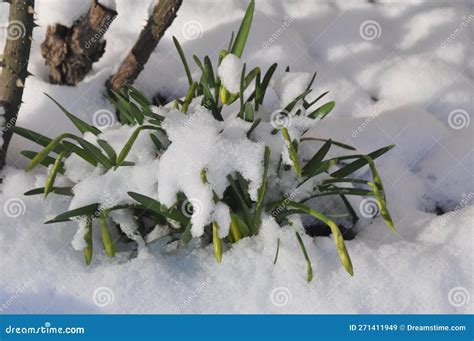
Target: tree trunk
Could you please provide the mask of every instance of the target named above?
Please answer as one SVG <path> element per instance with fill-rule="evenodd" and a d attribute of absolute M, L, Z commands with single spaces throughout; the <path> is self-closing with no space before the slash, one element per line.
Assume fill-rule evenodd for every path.
<path fill-rule="evenodd" d="M 41 46 L 42 54 L 50 68 L 50 74 L 49 79 L 52 84 L 68 85 L 72 86 L 82 81 L 87 74 L 92 70 L 92 65 L 101 58 L 105 51 L 106 42 L 102 38 L 106 31 L 117 15 L 117 12 L 102 5 L 96 0 L 94 0 L 87 14 L 76 20 L 70 28 L 60 24 L 52 26 L 48 26 L 45 40 Z"/>
<path fill-rule="evenodd" d="M 176 14 L 181 5 L 182 0 L 160 0 L 155 6 L 152 13 L 134 46 L 120 66 L 118 70 L 107 82 L 107 89 L 117 91 L 124 85 L 133 83 L 143 69 L 151 54 L 154 50 L 167 29 L 171 25 L 177 14 Z"/>
<path fill-rule="evenodd" d="M 0 78 L 0 122 L 2 126 L 2 135 L 0 139 L 3 140 L 0 153 L 0 171 L 5 166 L 7 149 L 12 136 L 12 132 L 10 128 L 15 125 L 18 113 L 22 100 L 23 90 L 26 78 L 29 74 L 27 70 L 32 38 L 32 31 L 34 27 L 34 0 L 10 0 L 9 18 L 7 39 L 3 55 L 0 62 L 1 71 Z"/>

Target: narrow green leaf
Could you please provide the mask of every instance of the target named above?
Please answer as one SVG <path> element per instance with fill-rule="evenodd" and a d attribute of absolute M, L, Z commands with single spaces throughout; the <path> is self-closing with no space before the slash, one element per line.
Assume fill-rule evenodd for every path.
<path fill-rule="evenodd" d="M 84 237 L 85 243 L 86 241 L 86 245 L 83 249 L 83 252 L 86 264 L 90 265 L 92 257 L 93 251 L 92 227 L 92 219 L 93 218 L 89 217 L 86 220 L 86 225 L 85 227 L 86 231 Z"/>
<path fill-rule="evenodd" d="M 231 50 L 231 53 L 234 54 L 240 58 L 243 52 L 249 33 L 252 22 L 254 12 L 255 4 L 254 0 L 251 1 L 247 9 L 243 19 Z"/>
<path fill-rule="evenodd" d="M 181 239 L 181 243 L 184 245 L 187 245 L 192 238 L 192 234 L 191 231 L 192 225 L 191 221 L 189 221 L 186 226 Z"/>
<path fill-rule="evenodd" d="M 193 82 L 193 81 L 189 66 L 186 59 L 184 52 L 179 42 L 175 36 L 173 36 L 173 41 L 175 46 L 177 50 L 184 68 L 188 81 L 189 86 L 191 86 Z"/>
<path fill-rule="evenodd" d="M 313 278 L 313 274 L 311 262 L 310 260 L 307 252 L 302 239 L 299 233 L 297 232 L 295 232 L 298 242 L 305 258 L 307 267 L 307 281 L 310 283 Z"/>
<path fill-rule="evenodd" d="M 165 217 L 176 221 L 185 226 L 187 225 L 190 220 L 179 210 L 175 209 L 169 209 L 162 205 L 156 200 L 141 194 L 133 192 L 128 192 L 128 195 L 141 204 L 147 209 L 149 209 Z"/>
<path fill-rule="evenodd" d="M 63 112 L 76 127 L 79 131 L 83 134 L 87 132 L 90 132 L 95 135 L 98 135 L 102 132 L 100 130 L 88 124 L 69 112 L 69 111 L 62 106 L 62 105 L 49 95 L 50 94 L 45 93 L 45 95 L 53 101 Z"/>
<path fill-rule="evenodd" d="M 329 151 L 332 144 L 332 140 L 328 140 L 328 141 L 324 143 L 322 147 L 318 150 L 308 163 L 303 167 L 302 174 L 303 176 L 307 176 L 311 174 L 320 167 L 323 160 Z"/>
<path fill-rule="evenodd" d="M 352 146 L 342 143 L 337 141 L 331 140 L 333 145 L 346 149 L 351 150 L 356 150 L 356 148 Z M 329 140 L 325 139 L 309 137 L 305 137 L 300 139 L 300 144 L 301 142 L 310 141 L 321 141 L 326 142 Z"/>
<path fill-rule="evenodd" d="M 217 223 L 213 221 L 212 225 L 213 233 L 213 246 L 215 258 L 218 263 L 221 263 L 222 259 L 222 241 L 219 237 L 218 232 L 219 227 Z"/>
<path fill-rule="evenodd" d="M 374 163 L 372 158 L 366 157 L 367 161 L 369 164 L 372 174 L 373 178 L 373 182 L 368 182 L 369 186 L 373 189 L 374 195 L 376 199 L 379 206 L 381 216 L 382 216 L 387 226 L 394 232 L 397 232 L 390 214 L 387 208 L 384 193 L 384 188 L 380 177 Z"/>
<path fill-rule="evenodd" d="M 353 269 L 351 260 L 344 243 L 343 237 L 336 223 L 321 213 L 302 204 L 292 201 L 287 202 L 288 207 L 290 207 L 306 212 L 327 225 L 331 230 L 336 247 L 340 260 L 342 264 L 348 273 L 352 276 L 353 274 Z"/>
<path fill-rule="evenodd" d="M 250 128 L 247 133 L 247 138 L 249 138 L 251 134 L 261 122 L 263 120 L 260 117 L 255 120 Z"/>
<path fill-rule="evenodd" d="M 25 170 L 27 172 L 31 171 L 34 168 L 44 160 L 49 154 L 51 152 L 59 145 L 62 139 L 67 137 L 71 134 L 62 134 L 57 137 L 51 141 L 48 145 L 33 158 L 27 166 Z"/>
<path fill-rule="evenodd" d="M 154 130 L 163 130 L 160 128 L 155 126 L 151 126 L 150 125 L 146 126 L 141 126 L 135 129 L 131 136 L 122 149 L 117 158 L 115 169 L 122 165 L 132 148 L 134 143 L 136 140 L 141 130 L 149 129 Z"/>
<path fill-rule="evenodd" d="M 92 216 L 96 215 L 99 211 L 99 204 L 95 203 L 97 204 L 93 204 L 77 208 L 63 213 L 57 216 L 53 219 L 46 222 L 44 223 L 47 224 L 70 221 L 70 219 L 75 217 L 82 216 Z"/>
<path fill-rule="evenodd" d="M 196 82 L 193 82 L 188 91 L 183 104 L 182 107 L 181 111 L 184 113 L 186 113 L 190 104 L 192 100 L 195 96 L 195 92 L 198 85 Z"/>
<path fill-rule="evenodd" d="M 108 211 L 104 210 L 100 216 L 99 221 L 101 228 L 102 239 L 104 250 L 107 255 L 111 257 L 115 257 L 116 251 L 115 252 L 115 247 L 111 237 L 108 229 L 107 222 Z"/>
<path fill-rule="evenodd" d="M 307 109 L 309 108 L 321 99 L 330 92 L 328 91 L 325 92 L 319 96 L 314 100 L 310 102 L 305 102 L 304 104 L 304 108 Z"/>
<path fill-rule="evenodd" d="M 291 159 L 293 163 L 293 167 L 299 178 L 300 177 L 301 179 L 302 173 L 302 172 L 297 155 L 295 148 L 292 142 L 292 140 L 286 127 L 281 128 L 282 135 L 283 137 L 286 142 L 289 153 L 290 159 Z"/>
<path fill-rule="evenodd" d="M 332 177 L 343 178 L 353 173 L 364 166 L 368 164 L 367 158 L 364 156 L 360 156 L 357 160 L 347 165 L 332 173 L 331 174 Z M 387 152 L 392 149 L 396 145 L 390 145 L 379 149 L 373 152 L 368 154 L 367 156 L 374 160 Z"/>
<path fill-rule="evenodd" d="M 260 85 L 260 87 L 259 96 L 256 95 L 256 99 L 260 105 L 261 103 L 262 105 L 266 90 L 275 71 L 277 67 L 277 63 L 273 63 L 270 67 L 266 73 Z"/>
<path fill-rule="evenodd" d="M 323 105 L 317 109 L 313 112 L 308 115 L 309 117 L 314 119 L 317 118 L 323 119 L 326 115 L 330 113 L 335 106 L 335 104 L 334 100 Z"/>
<path fill-rule="evenodd" d="M 52 193 L 54 193 L 60 195 L 69 196 L 73 196 L 73 194 L 72 187 L 52 187 L 50 191 Z M 42 188 L 36 188 L 28 191 L 23 194 L 23 195 L 28 196 L 43 194 L 44 194 L 45 190 L 44 187 L 40 187 Z"/>
<path fill-rule="evenodd" d="M 161 142 L 157 136 L 152 133 L 151 135 L 150 133 L 150 137 L 152 141 L 157 149 L 157 150 L 161 150 L 163 147 L 162 143 Z"/>
<path fill-rule="evenodd" d="M 48 167 L 53 164 L 55 163 L 55 159 L 53 157 L 47 156 L 40 162 L 40 164 L 46 167 Z M 19 153 L 31 160 L 38 154 L 37 152 L 26 150 L 23 151 Z M 64 163 L 61 163 L 59 168 L 58 169 L 58 173 L 63 174 L 64 172 Z"/>
<path fill-rule="evenodd" d="M 280 240 L 278 237 L 277 242 L 276 254 L 275 255 L 273 264 L 277 264 L 276 263 L 278 259 L 279 253 L 280 244 Z"/>
<path fill-rule="evenodd" d="M 98 139 L 97 142 L 102 149 L 104 150 L 108 157 L 112 165 L 115 165 L 117 157 L 117 156 L 114 149 L 112 148 L 108 142 L 102 139 Z"/>
<path fill-rule="evenodd" d="M 58 172 L 61 166 L 61 164 L 62 160 L 66 153 L 67 152 L 61 152 L 57 157 L 51 169 L 51 171 L 46 181 L 44 189 L 44 194 L 46 198 L 51 191 L 54 185 L 55 180 Z"/>

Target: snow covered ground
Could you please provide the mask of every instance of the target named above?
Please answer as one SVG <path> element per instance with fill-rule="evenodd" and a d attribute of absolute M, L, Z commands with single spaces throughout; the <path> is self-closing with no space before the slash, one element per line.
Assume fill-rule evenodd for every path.
<path fill-rule="evenodd" d="M 97 252 L 91 266 L 85 267 L 82 254 L 70 245 L 78 227 L 75 223 L 43 225 L 43 221 L 68 209 L 69 203 L 61 197 L 24 197 L 21 193 L 44 184 L 44 169 L 26 174 L 22 170 L 27 162 L 18 152 L 32 148 L 30 141 L 15 137 L 10 147 L 0 198 L 0 310 L 5 313 L 384 313 L 473 313 L 473 301 L 474 142 L 473 103 L 474 75 L 474 6 L 471 1 L 373 0 L 309 1 L 257 0 L 255 18 L 244 56 L 250 68 L 258 65 L 267 68 L 276 61 L 281 69 L 289 65 L 292 71 L 317 72 L 316 92 L 330 91 L 328 99 L 337 101 L 336 108 L 311 134 L 315 136 L 343 141 L 365 152 L 393 143 L 397 147 L 377 161 L 386 188 L 388 204 L 398 230 L 395 235 L 385 227 L 382 218 L 360 220 L 356 227 L 358 235 L 346 244 L 354 265 L 354 277 L 350 277 L 340 265 L 331 239 L 303 237 L 314 267 L 314 280 L 308 284 L 305 279 L 305 264 L 293 232 L 266 224 L 258 237 L 244 239 L 225 252 L 221 264 L 215 263 L 211 245 L 203 250 L 195 240 L 187 248 L 176 250 L 155 242 L 133 259 L 121 252 L 114 261 Z M 45 91 L 83 119 L 92 122 L 97 112 L 112 109 L 102 96 L 103 84 L 126 54 L 144 23 L 151 0 L 117 0 L 118 16 L 106 34 L 106 53 L 94 67 L 95 71 L 76 87 L 53 86 L 47 83 L 48 71 L 38 50 L 47 24 L 59 21 L 69 24 L 72 18 L 88 8 L 88 1 L 36 0 L 39 27 L 35 30 L 29 71 L 36 76 L 27 78 L 23 104 L 17 124 L 53 136 L 73 128 L 56 106 L 41 93 Z M 151 97 L 157 93 L 170 98 L 184 96 L 187 86 L 186 78 L 171 39 L 176 34 L 187 54 L 215 56 L 228 42 L 230 32 L 237 29 L 247 4 L 244 0 L 203 1 L 185 1 L 176 19 L 136 82 L 136 86 Z M 7 23 L 6 4 L 0 4 L 1 27 Z M 278 236 L 281 242 L 278 264 L 272 264 Z"/>

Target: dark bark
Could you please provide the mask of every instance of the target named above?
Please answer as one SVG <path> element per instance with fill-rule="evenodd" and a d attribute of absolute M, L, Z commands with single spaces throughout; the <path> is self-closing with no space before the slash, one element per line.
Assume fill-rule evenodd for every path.
<path fill-rule="evenodd" d="M 2 127 L 2 133 L 3 142 L 0 153 L 0 170 L 5 166 L 7 149 L 12 136 L 12 132 L 10 128 L 15 125 L 19 109 L 22 102 L 22 96 L 26 78 L 29 74 L 27 70 L 32 38 L 32 31 L 34 27 L 34 0 L 11 0 L 10 2 L 8 30 L 7 39 L 3 54 L 3 58 L 0 62 L 1 71 L 0 78 L 0 112 L 4 112 Z"/>
<path fill-rule="evenodd" d="M 92 69 L 92 65 L 101 58 L 105 51 L 106 42 L 102 38 L 105 33 L 117 14 L 117 12 L 102 5 L 96 0 L 94 0 L 87 14 L 76 20 L 70 28 L 60 24 L 52 26 L 48 26 L 45 40 L 41 46 L 42 54 L 50 68 L 50 82 L 54 84 L 71 85 L 75 85 L 84 79 L 84 78 Z"/>
<path fill-rule="evenodd" d="M 120 66 L 118 70 L 107 82 L 107 89 L 117 91 L 124 85 L 133 83 L 143 69 L 151 54 L 154 50 L 167 29 L 171 25 L 183 0 L 160 0 L 158 4 L 154 7 L 153 11 L 134 46 Z"/>

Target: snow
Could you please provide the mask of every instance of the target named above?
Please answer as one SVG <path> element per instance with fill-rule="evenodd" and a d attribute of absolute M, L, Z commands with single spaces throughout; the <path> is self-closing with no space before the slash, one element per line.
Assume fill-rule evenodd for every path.
<path fill-rule="evenodd" d="M 64 196 L 23 196 L 24 191 L 43 186 L 46 175 L 44 169 L 25 174 L 22 169 L 27 162 L 18 152 L 39 147 L 17 136 L 12 139 L 0 194 L 0 309 L 7 313 L 435 313 L 473 313 L 473 261 L 474 135 L 472 90 L 474 82 L 472 3 L 465 1 L 438 3 L 423 1 L 348 1 L 294 2 L 269 0 L 257 1 L 254 21 L 242 60 L 229 54 L 218 69 L 228 90 L 238 92 L 243 60 L 249 70 L 258 65 L 264 70 L 277 61 L 277 74 L 260 113 L 264 118 L 250 140 L 243 138 L 251 125 L 234 118 L 235 107 L 230 108 L 224 122 L 216 121 L 209 112 L 191 103 L 188 115 L 166 108 L 153 108 L 166 118 L 163 124 L 173 144 L 158 158 L 147 130 L 141 133 L 127 158 L 137 165 L 106 172 L 72 156 L 66 160 L 66 175 L 57 177 L 58 185 L 75 185 L 73 201 Z M 81 251 L 84 230 L 78 229 L 78 222 L 45 225 L 41 223 L 69 209 L 101 201 L 103 208 L 134 201 L 126 193 L 131 190 L 156 198 L 168 206 L 175 205 L 177 192 L 184 191 L 192 205 L 193 235 L 201 235 L 205 224 L 216 220 L 221 238 L 228 234 L 229 208 L 213 202 L 213 191 L 221 196 L 226 186 L 225 175 L 238 169 L 251 183 L 249 194 L 255 199 L 260 182 L 264 143 L 272 149 L 271 164 L 287 151 L 279 134 L 269 136 L 275 122 L 273 113 L 304 91 L 314 70 L 318 72 L 310 100 L 329 90 L 323 101 L 336 101 L 336 107 L 326 119 L 315 122 L 294 114 L 301 103 L 289 114 L 289 134 L 299 142 L 304 129 L 312 127 L 311 136 L 337 140 L 354 146 L 363 153 L 394 143 L 396 147 L 376 161 L 386 189 L 388 205 L 398 231 L 396 235 L 385 227 L 381 218 L 362 218 L 356 226 L 356 239 L 345 242 L 354 266 L 354 278 L 347 275 L 339 262 L 332 238 L 301 235 L 313 265 L 314 279 L 310 284 L 305 281 L 305 263 L 294 232 L 303 230 L 297 217 L 291 226 L 278 226 L 270 216 L 265 218 L 258 237 L 244 238 L 223 253 L 222 263 L 216 264 L 211 245 L 204 246 L 195 238 L 183 249 L 162 235 L 166 232 L 159 225 L 143 240 L 128 210 L 112 211 L 110 216 L 137 245 L 137 253 L 119 243 L 116 258 L 111 259 L 100 250 L 100 229 L 94 224 L 94 255 L 91 266 L 85 266 Z M 75 88 L 47 84 L 48 70 L 39 52 L 47 25 L 59 22 L 68 25 L 89 7 L 90 1 L 37 0 L 35 9 L 40 27 L 35 29 L 29 71 L 35 75 L 27 78 L 18 124 L 52 137 L 64 131 L 77 132 L 51 100 L 38 94 L 47 92 L 80 118 L 92 123 L 98 111 L 115 111 L 102 96 L 104 82 L 116 69 L 141 30 L 153 1 L 116 1 L 118 15 L 103 38 L 108 41 L 105 54 L 88 77 Z M 150 97 L 158 93 L 172 99 L 186 95 L 187 80 L 171 39 L 173 34 L 181 41 L 194 76 L 198 70 L 190 55 L 215 57 L 227 46 L 231 30 L 237 31 L 247 1 L 184 2 L 176 20 L 162 40 L 135 84 Z M 99 137 L 107 140 L 118 154 L 134 128 L 111 123 Z M 294 190 L 294 173 L 288 172 L 269 191 L 292 199 L 304 197 L 310 184 Z M 301 152 L 308 158 L 323 144 L 315 141 L 300 142 Z M 103 287 L 116 298 L 108 304 L 96 304 L 95 293 Z M 316 199 L 310 204 L 317 209 L 340 208 L 338 203 Z M 0 23 L 7 23 L 5 4 L 0 4 Z M 278 238 L 281 242 L 277 264 L 273 264 Z M 355 209 L 361 204 L 361 198 L 349 197 Z M 206 169 L 207 184 L 198 176 Z M 335 147 L 329 158 L 343 152 Z M 277 123 L 288 122 L 287 116 L 278 118 Z M 118 229 L 113 226 L 111 233 L 117 237 Z M 289 65 L 291 73 L 281 72 Z"/>
<path fill-rule="evenodd" d="M 218 74 L 221 79 L 224 86 L 228 90 L 232 93 L 239 93 L 241 77 L 243 65 L 242 61 L 234 54 L 229 53 L 228 55 L 224 57 L 218 69 Z"/>

